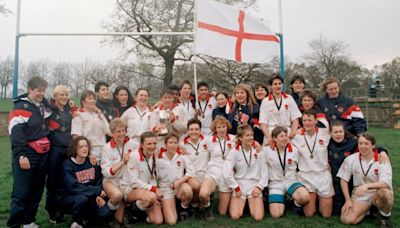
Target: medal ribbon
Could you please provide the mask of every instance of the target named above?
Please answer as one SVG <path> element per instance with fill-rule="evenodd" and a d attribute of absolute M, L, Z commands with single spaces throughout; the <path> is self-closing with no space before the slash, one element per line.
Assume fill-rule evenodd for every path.
<path fill-rule="evenodd" d="M 247 159 L 243 149 L 243 145 L 241 148 L 241 149 L 243 156 L 248 167 L 250 167 L 252 158 L 252 148 L 250 148 L 250 157 L 249 162 Z"/>
<path fill-rule="evenodd" d="M 285 176 L 286 159 L 286 155 L 287 145 L 284 150 L 284 156 L 283 161 L 282 161 L 278 147 L 276 147 L 278 153 L 277 154 L 279 159 L 280 165 L 283 171 L 283 176 Z"/>
<path fill-rule="evenodd" d="M 134 106 L 137 113 L 140 117 L 140 120 L 142 120 L 144 116 L 147 112 L 146 110 L 144 113 L 140 114 L 140 113 L 136 106 Z"/>
<path fill-rule="evenodd" d="M 310 152 L 311 156 L 313 156 L 313 154 L 315 147 L 317 139 L 318 133 L 317 131 L 316 134 L 312 149 L 310 147 L 306 138 L 306 136 L 304 133 L 304 139 L 306 143 L 307 147 Z"/>
<path fill-rule="evenodd" d="M 226 149 L 226 141 L 227 141 L 225 138 L 224 142 L 224 146 L 222 150 L 222 146 L 220 138 L 217 136 L 220 148 L 223 156 L 224 156 Z"/>

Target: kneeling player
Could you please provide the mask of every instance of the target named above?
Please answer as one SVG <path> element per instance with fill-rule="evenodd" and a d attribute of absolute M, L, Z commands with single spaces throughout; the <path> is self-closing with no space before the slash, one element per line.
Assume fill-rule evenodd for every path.
<path fill-rule="evenodd" d="M 156 163 L 158 178 L 158 186 L 163 193 L 162 208 L 165 222 L 170 225 L 176 224 L 178 218 L 177 215 L 175 197 L 181 201 L 181 206 L 183 210 L 187 209 L 189 206 L 193 196 L 193 190 L 187 182 L 188 179 L 195 176 L 194 168 L 191 162 L 187 156 L 182 154 L 178 147 L 178 136 L 170 134 L 165 137 L 165 144 L 166 148 L 161 148 Z M 185 211 L 187 215 L 189 212 Z"/>
<path fill-rule="evenodd" d="M 346 202 L 342 208 L 341 217 L 341 222 L 345 224 L 356 224 L 362 221 L 371 206 L 374 205 L 378 208 L 382 218 L 381 223 L 381 227 L 388 227 L 388 222 L 393 204 L 392 169 L 389 162 L 381 164 L 379 162 L 379 156 L 375 146 L 375 138 L 371 135 L 367 133 L 362 133 L 358 139 L 358 143 L 359 153 L 355 153 L 347 157 L 340 168 L 337 176 L 342 179 L 340 182 Z M 353 175 L 353 180 L 354 188 L 351 194 L 349 192 L 348 182 Z"/>
<path fill-rule="evenodd" d="M 223 175 L 226 183 L 233 191 L 229 208 L 231 219 L 238 220 L 243 214 L 243 212 L 247 199 L 251 216 L 257 221 L 261 221 L 264 216 L 264 205 L 262 197 L 262 192 L 268 183 L 268 170 L 267 165 L 264 161 L 262 152 L 257 152 L 253 145 L 254 145 L 254 132 L 251 126 L 238 127 L 237 142 L 235 149 L 230 152 L 223 166 Z"/>
<path fill-rule="evenodd" d="M 265 148 L 264 153 L 265 161 L 268 165 L 269 181 L 269 210 L 272 218 L 279 218 L 284 215 L 285 207 L 285 195 L 287 194 L 294 199 L 295 207 L 298 209 L 309 202 L 309 193 L 302 183 L 297 180 L 296 173 L 297 167 L 299 160 L 299 153 L 298 149 L 289 143 L 288 132 L 287 128 L 278 126 L 274 128 L 271 134 L 273 144 Z"/>
<path fill-rule="evenodd" d="M 121 184 L 123 186 L 126 197 L 126 201 L 129 203 L 135 203 L 140 210 L 145 211 L 148 216 L 146 220 L 148 223 L 155 224 L 163 224 L 163 217 L 161 209 L 161 201 L 163 197 L 163 193 L 157 188 L 157 179 L 155 157 L 155 153 L 157 145 L 157 135 L 152 132 L 144 132 L 140 138 L 140 147 L 136 150 L 132 152 L 122 177 Z"/>

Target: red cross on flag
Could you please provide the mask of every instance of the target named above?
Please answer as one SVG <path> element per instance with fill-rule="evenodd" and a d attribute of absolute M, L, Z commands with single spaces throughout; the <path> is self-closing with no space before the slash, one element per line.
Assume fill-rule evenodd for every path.
<path fill-rule="evenodd" d="M 279 39 L 262 21 L 249 15 L 243 11 L 227 5 L 213 1 L 207 0 L 201 0 L 197 2 L 197 15 L 196 48 L 197 53 L 233 60 L 240 62 L 255 63 L 265 63 L 273 57 L 278 55 Z"/>

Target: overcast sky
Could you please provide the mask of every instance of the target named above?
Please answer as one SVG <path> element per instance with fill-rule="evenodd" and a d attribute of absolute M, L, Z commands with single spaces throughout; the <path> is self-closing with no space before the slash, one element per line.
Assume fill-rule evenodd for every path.
<path fill-rule="evenodd" d="M 301 57 L 308 51 L 307 43 L 323 34 L 330 39 L 345 41 L 349 46 L 348 50 L 354 60 L 369 68 L 389 61 L 393 58 L 400 56 L 400 0 L 283 0 L 283 26 L 285 53 L 293 61 L 301 61 Z M 104 32 L 101 27 L 102 22 L 109 19 L 115 5 L 114 0 L 22 0 L 20 32 Z M 20 58 L 26 62 L 43 58 L 53 61 L 65 61 L 80 62 L 87 58 L 103 61 L 115 58 L 118 54 L 117 50 L 99 42 L 105 37 L 25 37 L 20 40 Z M 15 27 L 17 0 L 0 0 L 0 2 L 5 4 L 14 14 L 7 17 L 0 16 L 0 59 L 14 55 Z M 258 0 L 259 10 L 258 15 L 268 20 L 271 28 L 276 32 L 278 27 L 277 4 L 278 0 Z"/>

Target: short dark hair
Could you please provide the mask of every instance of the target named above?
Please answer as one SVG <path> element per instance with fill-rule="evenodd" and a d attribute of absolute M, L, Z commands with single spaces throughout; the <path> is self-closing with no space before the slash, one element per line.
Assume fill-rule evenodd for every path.
<path fill-rule="evenodd" d="M 47 88 L 48 84 L 48 82 L 44 79 L 41 77 L 32 77 L 28 82 L 28 88 L 33 90 L 37 88 Z"/>
<path fill-rule="evenodd" d="M 128 95 L 128 99 L 127 103 L 128 107 L 132 106 L 134 104 L 134 100 L 132 95 L 131 94 L 130 90 L 126 86 L 120 85 L 114 90 L 113 95 L 113 105 L 114 103 L 115 107 L 119 107 L 121 105 L 116 97 L 121 90 L 125 90 L 126 91 Z"/>
<path fill-rule="evenodd" d="M 178 141 L 179 143 L 179 136 L 175 135 L 177 134 L 170 133 L 165 137 L 164 142 L 166 145 L 168 141 L 170 138 L 176 138 Z"/>
<path fill-rule="evenodd" d="M 301 102 L 303 98 L 307 96 L 308 97 L 312 98 L 314 102 L 315 103 L 317 99 L 317 96 L 316 95 L 312 90 L 308 89 L 304 89 L 300 94 L 300 100 Z"/>
<path fill-rule="evenodd" d="M 148 95 L 150 95 L 149 92 L 149 90 L 147 88 L 141 87 L 137 89 L 135 93 L 135 96 L 137 96 L 140 91 L 146 91 Z"/>
<path fill-rule="evenodd" d="M 190 81 L 189 80 L 185 80 L 181 83 L 180 87 L 180 91 L 182 89 L 184 85 L 189 85 L 192 89 L 192 85 Z"/>
<path fill-rule="evenodd" d="M 275 138 L 282 132 L 285 132 L 287 135 L 288 131 L 287 128 L 282 126 L 279 126 L 275 127 L 272 131 L 271 135 L 274 139 Z"/>
<path fill-rule="evenodd" d="M 157 138 L 157 136 L 154 132 L 148 131 L 145 132 L 140 135 L 140 143 L 143 144 L 146 138 Z"/>
<path fill-rule="evenodd" d="M 80 102 L 81 107 L 83 107 L 83 100 L 84 102 L 86 98 L 92 96 L 96 99 L 96 95 L 93 91 L 89 90 L 84 90 L 86 91 L 83 91 L 81 95 Z"/>
<path fill-rule="evenodd" d="M 209 87 L 207 83 L 203 81 L 199 81 L 201 82 L 198 82 L 197 86 L 197 90 L 198 90 L 202 87 L 207 87 L 208 90 L 209 88 Z"/>
<path fill-rule="evenodd" d="M 274 75 L 268 80 L 268 84 L 271 85 L 272 85 L 274 80 L 278 79 L 279 80 L 283 83 L 284 82 L 280 74 L 276 74 Z"/>
<path fill-rule="evenodd" d="M 316 112 L 315 111 L 311 109 L 312 110 L 304 110 L 303 115 L 302 116 L 308 115 L 306 116 L 313 116 L 316 120 Z"/>
<path fill-rule="evenodd" d="M 376 140 L 374 136 L 371 134 L 367 132 L 365 132 L 360 134 L 359 134 L 358 138 L 363 137 L 369 141 L 370 141 L 372 145 L 375 145 L 376 144 Z"/>
<path fill-rule="evenodd" d="M 79 142 L 83 140 L 87 141 L 88 147 L 88 151 L 89 151 L 88 155 L 90 155 L 91 151 L 91 143 L 89 139 L 84 136 L 77 136 L 76 138 L 72 139 L 71 143 L 66 152 L 66 154 L 69 158 L 74 157 L 76 157 L 78 146 Z"/>
<path fill-rule="evenodd" d="M 173 96 L 174 96 L 174 92 L 170 89 L 169 88 L 165 88 L 161 90 L 160 94 L 160 98 L 161 98 L 165 95 L 167 94 Z"/>
<path fill-rule="evenodd" d="M 215 98 L 219 96 L 220 95 L 226 96 L 224 97 L 227 99 L 229 99 L 229 95 L 228 97 L 227 93 L 223 92 L 218 92 L 215 97 Z"/>
<path fill-rule="evenodd" d="M 305 85 L 306 83 L 304 77 L 300 75 L 294 75 L 291 80 L 290 83 L 290 85 L 292 85 L 296 82 L 294 81 L 300 81 Z"/>
<path fill-rule="evenodd" d="M 198 124 L 201 129 L 202 125 L 201 127 L 201 121 L 200 120 L 196 118 L 194 118 L 190 119 L 187 123 L 187 127 L 188 129 L 190 125 L 194 124 Z"/>
<path fill-rule="evenodd" d="M 168 88 L 173 91 L 179 91 L 180 89 L 177 85 L 173 84 L 168 87 Z"/>
<path fill-rule="evenodd" d="M 95 91 L 96 93 L 99 92 L 99 91 L 102 85 L 103 86 L 104 86 L 108 88 L 109 86 L 110 85 L 103 81 L 98 81 L 95 85 Z"/>

